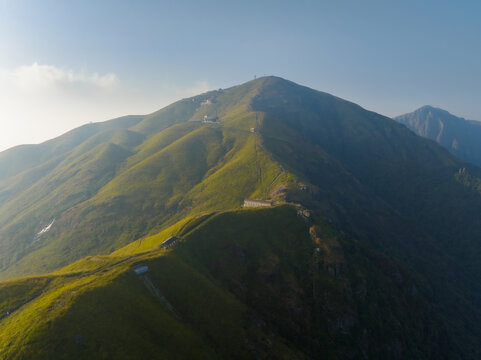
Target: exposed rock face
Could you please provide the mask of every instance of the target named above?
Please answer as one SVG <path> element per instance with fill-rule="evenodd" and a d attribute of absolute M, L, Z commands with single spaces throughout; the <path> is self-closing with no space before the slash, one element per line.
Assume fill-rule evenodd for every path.
<path fill-rule="evenodd" d="M 302 208 L 300 209 L 299 209 L 297 213 L 298 217 L 302 219 L 305 222 L 309 222 L 311 219 L 311 212 L 309 210 Z"/>
<path fill-rule="evenodd" d="M 481 122 L 469 120 L 455 116 L 444 110 L 429 106 L 425 106 L 413 112 L 393 118 L 399 122 L 405 125 L 418 135 L 435 141 L 452 153 L 462 159 L 481 167 Z"/>
<path fill-rule="evenodd" d="M 319 261 L 330 276 L 337 278 L 340 277 L 344 266 L 344 256 L 342 248 L 337 238 L 326 234 L 322 230 L 319 226 L 315 225 L 310 227 L 309 232 L 311 239 L 316 246 L 315 251 L 315 256 Z"/>

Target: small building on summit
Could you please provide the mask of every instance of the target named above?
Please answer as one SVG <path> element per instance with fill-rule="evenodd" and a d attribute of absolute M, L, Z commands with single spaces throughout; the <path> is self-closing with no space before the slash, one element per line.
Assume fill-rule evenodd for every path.
<path fill-rule="evenodd" d="M 273 202 L 268 200 L 247 199 L 246 199 L 245 198 L 243 207 L 271 207 L 273 206 Z"/>

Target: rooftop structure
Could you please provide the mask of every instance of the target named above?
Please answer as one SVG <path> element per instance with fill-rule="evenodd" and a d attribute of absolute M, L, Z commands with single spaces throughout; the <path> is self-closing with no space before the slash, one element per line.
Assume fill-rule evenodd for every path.
<path fill-rule="evenodd" d="M 207 123 L 216 123 L 218 119 L 218 117 L 209 117 L 206 115 L 204 115 L 202 122 Z"/>
<path fill-rule="evenodd" d="M 273 202 L 268 200 L 247 199 L 246 199 L 245 198 L 243 207 L 269 207 L 273 206 Z"/>
<path fill-rule="evenodd" d="M 178 239 L 177 237 L 173 236 L 171 236 L 161 244 L 161 248 L 163 249 L 167 249 L 171 248 L 175 244 Z"/>
<path fill-rule="evenodd" d="M 149 269 L 147 265 L 144 264 L 140 264 L 135 266 L 131 269 L 138 275 L 140 275 L 146 273 Z"/>

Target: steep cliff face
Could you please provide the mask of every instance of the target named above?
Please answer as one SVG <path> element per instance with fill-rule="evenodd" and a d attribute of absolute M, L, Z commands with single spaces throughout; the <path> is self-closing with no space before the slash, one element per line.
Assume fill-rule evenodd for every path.
<path fill-rule="evenodd" d="M 433 140 L 461 159 L 472 163 L 478 166 L 481 166 L 481 129 L 481 123 L 477 121 L 466 120 L 455 116 L 444 110 L 429 106 L 425 106 L 413 112 L 393 118 L 403 124 L 420 136 Z"/>

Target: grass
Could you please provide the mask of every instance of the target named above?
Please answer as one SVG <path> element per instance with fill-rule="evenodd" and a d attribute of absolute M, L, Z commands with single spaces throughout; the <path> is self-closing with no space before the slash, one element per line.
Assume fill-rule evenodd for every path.
<path fill-rule="evenodd" d="M 0 357 L 7 359 L 29 357 L 54 359 L 87 357 L 94 359 L 112 358 L 125 359 L 142 356 L 152 358 L 207 358 L 250 358 L 250 350 L 246 345 L 247 339 L 260 337 L 262 332 L 245 321 L 249 309 L 210 277 L 197 270 L 181 252 L 157 250 L 165 235 L 165 231 L 154 238 L 143 239 L 137 248 L 130 245 L 109 256 L 85 258 L 49 276 L 0 284 L 0 303 L 6 308 L 12 308 L 31 300 L 34 291 L 42 290 L 41 296 L 21 307 L 0 322 Z M 184 237 L 181 248 L 198 238 L 198 233 L 215 228 L 230 217 L 242 216 L 240 212 L 215 215 L 207 214 L 203 216 L 183 220 L 168 230 Z M 150 279 L 174 307 L 180 318 L 172 314 L 143 285 L 139 278 L 130 270 L 132 265 L 140 262 L 148 264 Z M 279 337 L 268 335 L 286 356 L 295 355 L 297 351 L 290 350 Z M 39 282 L 37 290 L 25 291 L 24 281 Z M 14 298 L 17 303 L 3 304 L 1 300 Z"/>
<path fill-rule="evenodd" d="M 183 100 L 147 117 L 132 117 L 81 128 L 42 147 L 22 148 L 0 155 L 0 165 L 39 150 L 27 167 L 4 167 L 9 175 L 0 183 L 0 276 L 4 278 L 53 270 L 90 255 L 53 275 L 37 313 L 22 309 L 34 317 L 33 328 L 48 329 L 48 322 L 63 318 L 63 311 L 72 310 L 78 295 L 116 283 L 135 261 L 165 263 L 175 277 L 195 279 L 231 315 L 244 308 L 239 336 L 262 354 L 269 354 L 268 342 L 261 340 L 270 333 L 276 349 L 310 350 L 309 355 L 323 353 L 334 359 L 340 348 L 354 354 L 364 351 L 371 357 L 394 357 L 388 350 L 403 347 L 410 358 L 479 355 L 481 286 L 479 266 L 481 225 L 476 215 L 481 205 L 479 186 L 480 171 L 457 160 L 434 143 L 419 138 L 391 120 L 327 94 L 317 92 L 271 76 L 223 91 L 216 91 Z M 328 235 L 317 245 L 321 254 L 314 254 L 307 227 L 287 208 L 223 213 L 239 207 L 245 197 L 263 198 L 281 185 L 287 187 L 285 198 L 310 208 L 322 229 L 332 224 L 362 241 L 358 243 L 347 236 Z M 192 314 L 188 327 L 206 347 L 205 354 L 223 354 L 222 346 L 212 338 L 222 330 L 198 327 L 209 320 L 193 312 L 190 302 L 184 308 Z M 176 251 L 158 250 L 158 244 L 173 233 L 184 235 Z M 11 316 L 2 321 L 1 326 L 14 326 L 3 333 L 6 340 L 21 332 Z M 56 221 L 50 232 L 34 243 L 35 234 L 55 217 Z M 193 120 L 216 113 L 219 124 L 202 124 Z M 20 286 L 18 304 L 35 295 Z M 220 212 L 204 222 L 197 216 L 214 211 Z M 368 349 L 360 349 L 364 334 L 370 334 Z M 179 287 L 176 291 L 197 300 L 199 296 Z M 88 317 L 88 306 L 71 318 Z M 269 303 L 270 298 L 281 299 L 273 308 Z M 169 280 L 158 274 L 155 283 Z M 467 176 L 459 173 L 459 168 L 468 168 Z M 52 305 L 61 297 L 60 306 Z M 249 132 L 255 126 L 258 133 Z"/>
<path fill-rule="evenodd" d="M 397 262 L 338 232 L 319 219 L 309 225 L 296 216 L 296 207 L 286 205 L 265 209 L 250 209 L 222 212 L 185 219 L 155 236 L 139 240 L 108 256 L 85 258 L 57 272 L 39 278 L 27 278 L 0 283 L 0 306 L 4 309 L 19 308 L 0 322 L 0 356 L 4 359 L 38 358 L 59 359 L 201 358 L 210 359 L 268 357 L 299 359 L 321 356 L 337 359 L 347 352 L 354 354 L 364 350 L 371 357 L 389 357 L 393 354 L 383 345 L 398 342 L 408 357 L 427 358 L 430 351 L 439 358 L 456 354 L 460 350 L 455 344 L 457 325 L 444 318 L 429 293 L 409 271 Z M 162 301 L 144 285 L 143 278 L 133 274 L 132 265 L 141 263 L 148 265 L 147 279 L 163 297 Z M 173 250 L 166 251 L 158 248 L 168 233 L 180 234 L 183 238 Z M 367 328 L 369 347 L 363 349 Z M 335 275 L 328 269 L 336 265 L 339 270 Z M 452 339 L 440 347 L 440 339 Z M 426 326 L 436 330 L 425 333 Z"/>
<path fill-rule="evenodd" d="M 246 197 L 265 198 L 269 186 L 280 173 L 280 168 L 264 151 L 257 136 L 248 130 L 255 126 L 256 114 L 249 111 L 249 99 L 257 93 L 259 86 L 253 83 L 247 88 L 239 87 L 223 92 L 213 92 L 179 102 L 159 112 L 133 122 L 134 126 L 127 129 L 107 128 L 102 132 L 96 133 L 86 128 L 93 135 L 78 145 L 61 161 L 42 171 L 44 175 L 39 181 L 30 180 L 18 196 L 6 193 L 11 199 L 0 210 L 0 224 L 9 224 L 0 228 L 3 250 L 0 255 L 0 278 L 50 271 L 88 255 L 107 254 L 141 237 L 152 235 L 186 217 L 193 216 L 206 211 L 223 210 L 239 207 Z M 201 102 L 212 97 L 214 107 L 220 118 L 220 124 L 204 125 L 189 119 L 196 119 L 208 110 Z M 35 234 L 53 220 L 57 219 L 52 230 L 34 242 Z M 28 180 L 39 173 L 30 172 Z"/>

